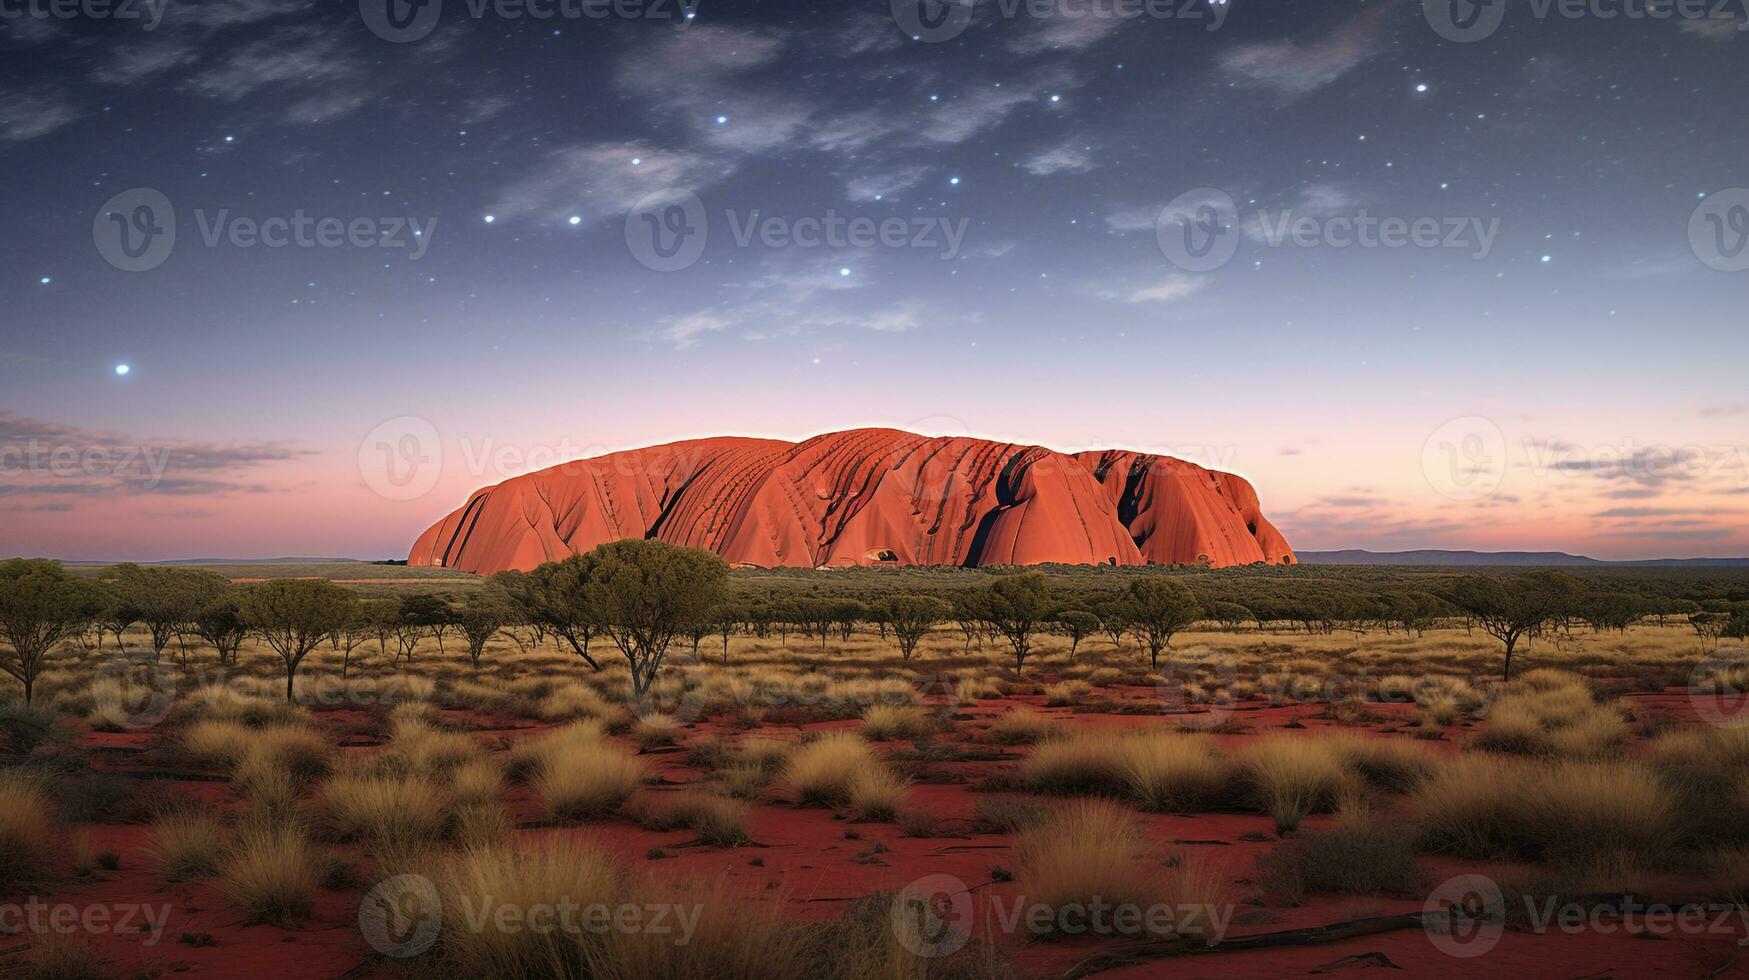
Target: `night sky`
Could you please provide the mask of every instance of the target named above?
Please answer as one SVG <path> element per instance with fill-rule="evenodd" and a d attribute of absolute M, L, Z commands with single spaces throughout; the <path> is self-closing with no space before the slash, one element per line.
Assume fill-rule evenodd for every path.
<path fill-rule="evenodd" d="M 707 434 L 807 435 L 871 424 L 1064 448 L 1119 447 L 1168 452 L 1246 475 L 1295 547 L 1553 549 L 1620 558 L 1749 554 L 1749 125 L 1746 5 L 1697 4 L 1629 18 L 1620 0 L 1598 0 L 1574 16 L 1528 0 L 1472 9 L 1466 0 L 1155 2 L 978 0 L 970 9 L 909 2 L 788 3 L 656 0 L 533 2 L 426 5 L 270 0 L 135 3 L 124 19 L 94 0 L 52 17 L 47 0 L 0 1 L 0 146 L 7 200 L 0 245 L 0 552 L 92 559 L 297 555 L 403 557 L 414 535 L 480 486 L 571 457 Z M 1344 236 L 1379 220 L 1435 231 L 1395 248 Z"/>

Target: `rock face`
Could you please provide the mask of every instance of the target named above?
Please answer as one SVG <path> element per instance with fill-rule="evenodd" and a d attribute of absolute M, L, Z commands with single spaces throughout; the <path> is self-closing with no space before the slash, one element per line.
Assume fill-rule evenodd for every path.
<path fill-rule="evenodd" d="M 1256 494 L 1246 480 L 1169 457 L 1114 450 L 1074 454 L 971 438 L 927 437 L 894 430 L 864 429 L 822 435 L 799 443 L 736 436 L 687 441 L 566 463 L 479 490 L 463 506 L 420 535 L 409 556 L 409 565 L 450 567 L 482 574 L 533 567 L 621 538 L 646 537 L 714 551 L 732 563 L 764 567 L 836 567 L 866 565 L 1199 564 L 1293 563 L 1296 559 L 1284 537 L 1262 516 Z"/>

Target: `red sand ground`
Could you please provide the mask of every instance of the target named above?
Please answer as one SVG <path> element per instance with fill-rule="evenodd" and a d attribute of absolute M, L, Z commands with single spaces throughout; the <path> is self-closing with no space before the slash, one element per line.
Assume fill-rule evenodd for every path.
<path fill-rule="evenodd" d="M 1295 560 L 1287 542 L 1261 513 L 1255 490 L 1241 478 L 1169 457 L 1116 450 L 1073 454 L 971 438 L 931 438 L 894 430 L 862 429 L 821 435 L 797 444 L 777 440 L 727 437 L 680 442 L 562 464 L 477 491 L 465 505 L 420 535 L 409 556 L 408 565 L 451 567 L 481 574 L 532 567 L 622 538 L 648 537 L 714 551 L 729 561 L 766 568 L 928 564 L 1209 564 L 1220 566 Z"/>
<path fill-rule="evenodd" d="M 892 824 L 853 824 L 826 810 L 766 804 L 758 807 L 750 828 L 759 846 L 731 849 L 688 845 L 690 832 L 651 832 L 623 819 L 561 830 L 523 830 L 523 834 L 579 833 L 620 853 L 628 863 L 657 874 L 724 881 L 761 897 L 779 896 L 801 917 L 831 917 L 861 894 L 896 890 L 925 875 L 951 874 L 973 885 L 990 881 L 993 866 L 1014 867 L 1012 840 L 1001 836 L 917 839 L 903 836 Z M 1539 935 L 1508 931 L 1493 952 L 1476 959 L 1455 959 L 1438 950 L 1422 930 L 1413 929 L 1318 946 L 1177 957 L 1116 969 L 1101 975 L 1115 977 L 1301 977 L 1316 973 L 1352 974 L 1393 965 L 1413 975 L 1500 978 L 1749 977 L 1749 956 L 1737 960 L 1742 927 L 1733 935 L 1654 937 L 1595 933 Z M 146 829 L 136 826 L 85 825 L 95 849 L 120 853 L 121 869 L 44 897 L 50 902 L 167 904 L 172 907 L 162 943 L 150 948 L 139 934 L 92 937 L 115 962 L 117 976 L 133 966 L 214 978 L 269 974 L 277 980 L 371 974 L 371 952 L 355 924 L 363 888 L 321 893 L 315 915 L 303 930 L 243 925 L 211 885 L 162 887 L 139 856 Z M 1219 867 L 1225 880 L 1241 882 L 1253 873 L 1253 859 L 1276 843 L 1269 818 L 1256 814 L 1224 813 L 1189 816 L 1147 815 L 1151 835 L 1163 842 L 1190 841 L 1179 848 Z M 1241 906 L 1228 937 L 1327 924 L 1363 916 L 1421 911 L 1421 897 L 1313 898 L 1298 906 L 1245 907 L 1246 886 L 1233 886 Z M 926 763 L 931 780 L 914 786 L 910 803 L 941 817 L 946 825 L 970 820 L 977 795 L 970 785 L 1013 763 L 1007 761 Z M 1028 975 L 1057 975 L 1103 947 L 1096 939 L 1014 945 L 1016 968 Z M 1333 724 L 1313 717 L 1322 709 L 1311 706 L 1239 709 L 1232 714 L 1252 733 L 1212 736 L 1229 747 L 1296 720 L 1310 731 Z M 1158 716 L 1083 713 L 1042 707 L 1038 697 L 982 702 L 962 715 L 989 718 L 1023 702 L 1078 727 L 1159 725 Z M 99 750 L 95 764 L 101 771 L 139 772 L 148 735 L 87 734 L 82 742 Z M 653 770 L 672 784 L 697 777 L 680 749 L 652 755 Z M 530 733 L 542 729 L 454 712 L 451 719 L 502 732 Z M 1679 716 L 1689 711 L 1685 696 L 1630 695 L 1635 705 L 1664 707 Z M 207 799 L 225 799 L 224 783 L 176 780 L 177 791 Z M 1455 860 L 1423 859 L 1430 882 L 1475 869 Z M 1379 721 L 1358 731 L 1386 731 L 1409 712 L 1402 706 L 1378 705 Z M 354 731 L 364 719 L 355 713 L 327 712 L 317 715 L 335 731 Z M 783 737 L 856 723 L 829 723 L 804 726 L 766 726 L 758 734 Z M 532 824 L 533 803 L 518 789 L 509 798 L 514 815 Z M 709 721 L 686 732 L 687 742 L 734 731 Z M 989 884 L 982 892 L 1012 901 L 1018 883 Z M 213 946 L 200 948 L 178 941 L 184 934 L 210 936 Z M 672 856 L 652 862 L 644 856 L 654 846 Z M 878 840 L 887 852 L 859 859 Z M 1455 752 L 1454 739 L 1427 744 Z M 22 942 L 0 940 L 0 956 Z"/>

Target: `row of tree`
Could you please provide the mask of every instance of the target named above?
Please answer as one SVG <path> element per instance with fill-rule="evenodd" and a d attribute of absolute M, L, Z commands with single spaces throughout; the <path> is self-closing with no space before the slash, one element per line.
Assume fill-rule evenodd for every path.
<path fill-rule="evenodd" d="M 1749 602 L 1665 600 L 1592 587 L 1562 571 L 1536 570 L 1508 576 L 1466 575 L 1440 583 L 1431 591 L 1312 595 L 1288 604 L 1204 602 L 1179 578 L 1161 575 L 1132 578 L 1122 588 L 1063 590 L 1037 570 L 1004 575 L 977 587 L 885 594 L 865 600 L 827 595 L 757 596 L 732 594 L 727 565 L 710 553 L 652 541 L 625 540 L 523 572 L 501 572 L 459 601 L 423 592 L 394 599 L 368 599 L 323 579 L 284 579 L 239 586 L 208 570 L 117 565 L 95 579 L 72 575 L 53 561 L 14 559 L 0 564 L 0 669 L 22 684 L 27 703 L 56 646 L 69 640 L 101 645 L 140 624 L 159 658 L 173 641 L 186 668 L 190 643 L 206 642 L 228 666 L 251 635 L 283 660 L 290 700 L 301 663 L 325 641 L 343 654 L 343 676 L 360 645 L 372 640 L 393 665 L 412 658 L 421 639 L 458 634 L 476 668 L 494 636 L 560 640 L 593 669 L 603 669 L 591 646 L 605 637 L 628 664 L 634 693 L 641 701 L 674 643 L 689 640 L 695 656 L 704 637 L 720 634 L 726 659 L 731 634 L 801 633 L 825 644 L 866 627 L 891 635 L 904 659 L 910 659 L 926 635 L 952 621 L 968 646 L 988 640 L 1005 644 L 1022 672 L 1040 636 L 1053 633 L 1069 639 L 1071 657 L 1089 635 L 1134 640 L 1155 670 L 1176 634 L 1201 621 L 1233 629 L 1248 623 L 1289 625 L 1315 632 L 1376 627 L 1418 632 L 1455 618 L 1496 638 L 1504 645 L 1503 675 L 1510 677 L 1513 657 L 1523 639 L 1586 626 L 1624 630 L 1642 618 L 1681 616 L 1704 638 L 1749 637 Z"/>

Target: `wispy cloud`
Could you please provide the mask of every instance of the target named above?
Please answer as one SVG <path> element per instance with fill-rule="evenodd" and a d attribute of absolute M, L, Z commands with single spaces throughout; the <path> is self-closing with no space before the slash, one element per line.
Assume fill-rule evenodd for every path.
<path fill-rule="evenodd" d="M 1237 84 L 1270 89 L 1290 98 L 1298 98 L 1328 85 L 1378 53 L 1386 11 L 1382 6 L 1353 17 L 1322 38 L 1308 42 L 1285 40 L 1244 45 L 1233 49 L 1220 57 L 1219 63 L 1224 72 Z"/>

